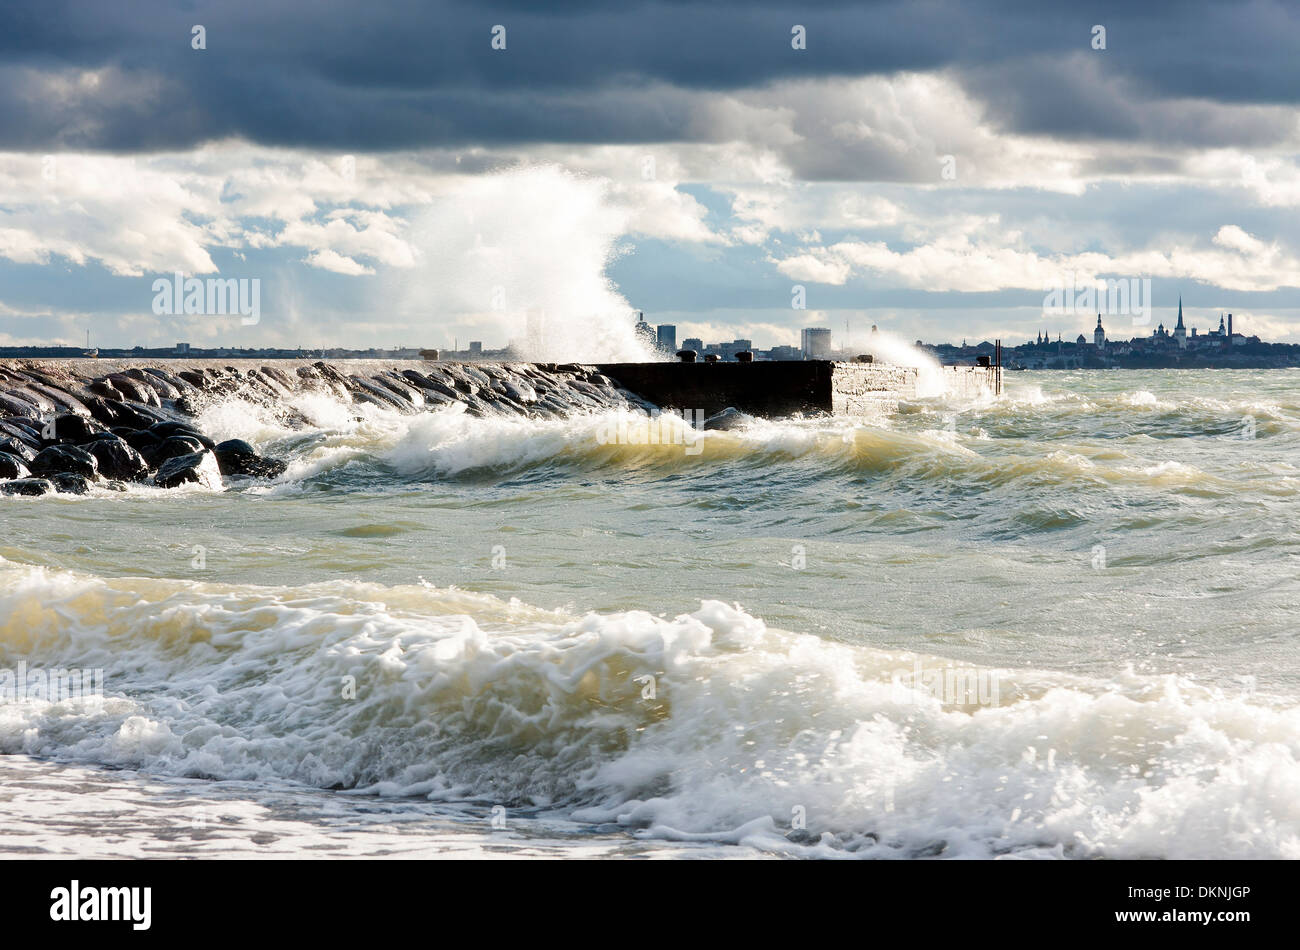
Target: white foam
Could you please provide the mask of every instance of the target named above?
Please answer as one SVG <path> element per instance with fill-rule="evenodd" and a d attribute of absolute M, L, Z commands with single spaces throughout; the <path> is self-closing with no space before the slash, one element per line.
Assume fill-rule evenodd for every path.
<path fill-rule="evenodd" d="M 105 668 L 109 699 L 95 712 L 41 702 L 0 704 L 0 750 L 177 775 L 355 789 L 372 794 L 538 806 L 577 821 L 607 822 L 661 839 L 731 841 L 773 850 L 866 855 L 1192 857 L 1300 857 L 1300 709 L 1261 698 L 1227 698 L 1174 677 L 1089 680 L 1057 674 L 997 671 L 1000 701 L 987 707 L 946 701 L 899 685 L 890 678 L 917 658 L 775 630 L 739 608 L 709 600 L 691 614 L 665 619 L 642 611 L 570 617 L 454 590 L 351 584 L 266 589 L 133 578 L 116 580 L 0 563 L 0 667 L 17 662 Z"/>

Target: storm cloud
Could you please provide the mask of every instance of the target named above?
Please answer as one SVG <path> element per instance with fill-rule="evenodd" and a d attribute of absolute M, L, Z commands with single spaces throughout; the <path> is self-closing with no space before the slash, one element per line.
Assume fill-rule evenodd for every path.
<path fill-rule="evenodd" d="M 552 143 L 718 142 L 736 131 L 700 120 L 699 94 L 756 91 L 779 81 L 948 71 L 1005 132 L 1079 139 L 1143 139 L 1204 145 L 1278 141 L 1287 134 L 1268 111 L 1227 115 L 1215 105 L 1292 106 L 1300 94 L 1300 62 L 1294 47 L 1300 11 L 1284 3 L 1100 3 L 1056 9 L 1038 2 L 876 2 L 784 4 L 759 0 L 713 3 L 633 2 L 610 7 L 590 2 L 480 4 L 405 0 L 381 5 L 309 0 L 237 4 L 134 2 L 128 15 L 97 0 L 19 1 L 0 11 L 0 149 L 141 151 L 181 149 L 232 136 L 264 145 L 362 150 Z M 792 49 L 791 30 L 797 23 L 807 30 L 807 49 Z M 505 26 L 506 49 L 492 49 L 492 27 Z M 193 26 L 205 29 L 206 50 L 191 48 Z M 1105 27 L 1106 49 L 1092 49 L 1094 25 Z M 1198 106 L 1170 109 L 1189 99 Z"/>

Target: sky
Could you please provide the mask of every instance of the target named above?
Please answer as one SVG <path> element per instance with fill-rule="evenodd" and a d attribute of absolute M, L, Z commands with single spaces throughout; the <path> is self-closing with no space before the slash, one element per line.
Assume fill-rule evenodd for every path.
<path fill-rule="evenodd" d="M 1211 330 L 1230 311 L 1239 332 L 1300 343 L 1300 3 L 799 2 L 449 2 L 8 0 L 0 9 L 0 345 L 92 342 L 102 346 L 407 346 L 500 345 L 540 325 L 559 354 L 582 359 L 626 355 L 635 310 L 707 341 L 751 338 L 758 347 L 797 343 L 801 326 L 828 326 L 849 347 L 875 324 L 909 339 L 1023 342 L 1039 333 L 1091 333 L 1096 313 L 1045 309 L 1048 290 L 1119 279 L 1150 288 L 1150 313 L 1106 312 L 1107 334 L 1126 339 L 1172 322 L 1181 296 L 1188 325 Z M 155 282 L 178 276 L 260 282 L 259 316 L 157 312 Z"/>

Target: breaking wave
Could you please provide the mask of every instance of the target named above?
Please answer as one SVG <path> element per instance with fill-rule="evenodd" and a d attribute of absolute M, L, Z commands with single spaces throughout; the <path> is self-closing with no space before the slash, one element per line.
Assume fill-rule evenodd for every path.
<path fill-rule="evenodd" d="M 571 616 L 455 589 L 354 583 L 274 588 L 96 576 L 0 561 L 0 663 L 104 669 L 107 696 L 99 705 L 34 700 L 0 705 L 0 751 L 135 769 L 160 775 L 293 783 L 381 796 L 418 796 L 479 809 L 497 805 L 657 838 L 740 843 L 782 853 L 855 856 L 1300 857 L 1300 709 L 1263 698 L 1229 696 L 1171 676 L 1098 680 L 1032 671 L 974 670 L 997 686 L 995 703 L 936 695 L 907 674 L 946 661 L 838 643 L 772 628 L 739 607 L 708 600 L 690 614 L 669 618 L 642 611 Z"/>

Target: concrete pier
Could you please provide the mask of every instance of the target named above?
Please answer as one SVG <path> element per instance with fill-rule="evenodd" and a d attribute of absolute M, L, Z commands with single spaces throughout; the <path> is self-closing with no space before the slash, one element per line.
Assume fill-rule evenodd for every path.
<path fill-rule="evenodd" d="M 662 408 L 699 410 L 709 416 L 730 406 L 755 416 L 778 417 L 798 414 L 877 415 L 894 411 L 900 401 L 918 398 L 919 369 L 879 363 L 816 361 L 772 361 L 749 363 L 686 363 L 676 362 L 600 364 L 597 369 L 633 393 Z M 1001 367 L 952 366 L 941 368 L 946 391 L 962 399 L 1001 393 Z"/>

